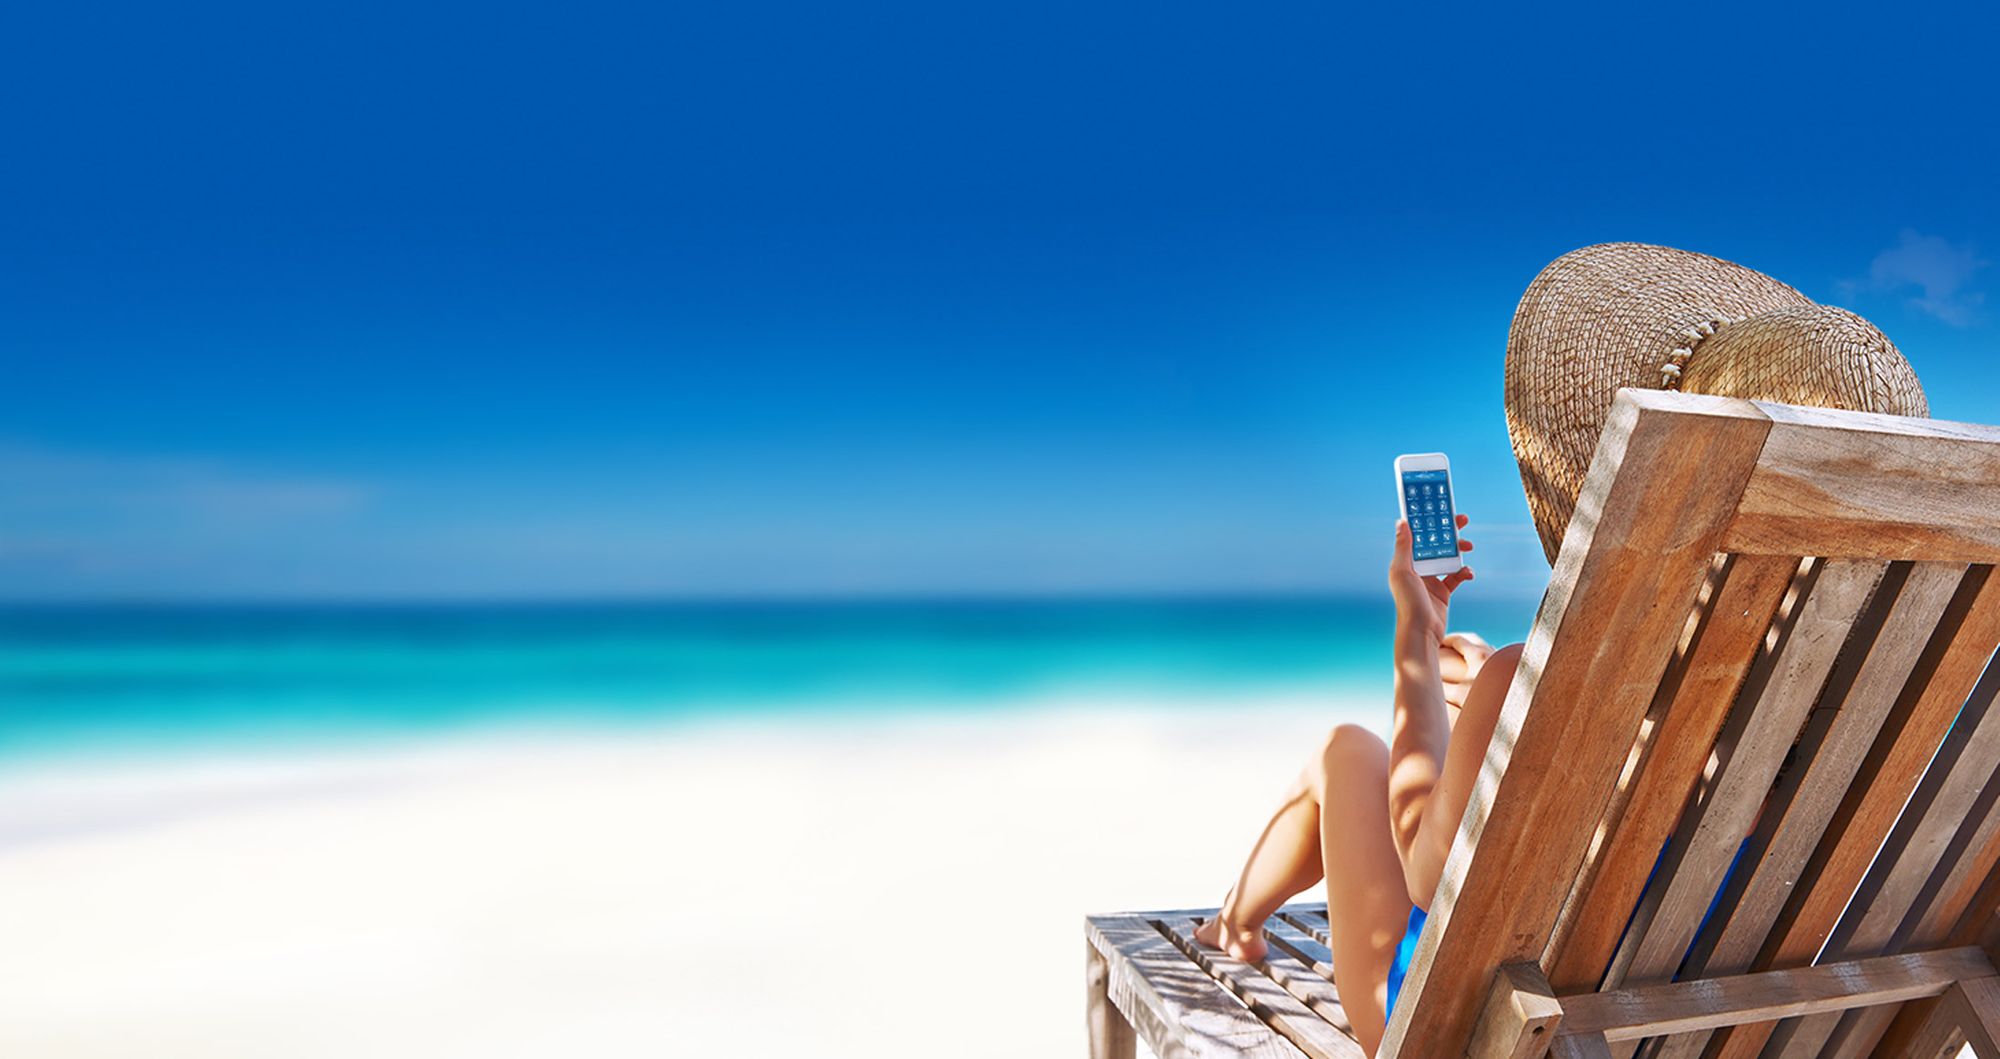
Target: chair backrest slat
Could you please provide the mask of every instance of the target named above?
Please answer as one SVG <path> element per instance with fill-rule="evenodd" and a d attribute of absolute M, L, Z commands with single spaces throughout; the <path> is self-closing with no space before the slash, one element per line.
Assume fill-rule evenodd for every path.
<path fill-rule="evenodd" d="M 1813 855 L 1793 887 L 1791 896 L 1747 970 L 1796 967 L 1810 962 L 1819 953 L 1941 743 L 2000 638 L 2000 582 L 1989 565 L 1969 568 L 1940 618 L 1867 757 L 1855 775 Z M 1718 1032 L 1715 1059 L 1755 1059 L 1776 1027 L 1768 1024 L 1749 1024 Z M 1663 1059 L 1678 1059 L 1678 1049 L 1662 1048 Z M 1723 973 L 1723 968 L 1710 962 L 1703 974 Z"/>
<path fill-rule="evenodd" d="M 1910 797 L 1967 702 L 2000 641 L 2000 579 L 1989 565 L 1969 569 L 1909 678 L 1870 755 L 1851 784 L 1819 850 L 1799 884 L 1799 895 L 1774 927 L 1768 955 L 1773 966 L 1795 965 L 1818 954 Z"/>
<path fill-rule="evenodd" d="M 1884 564 L 1867 560 L 1842 560 L 1825 564 L 1808 590 L 1803 610 L 1776 650 L 1757 665 L 1716 746 L 1715 777 L 1684 817 L 1661 862 L 1657 877 L 1605 980 L 1609 986 L 1641 985 L 1669 980 L 1683 957 L 1795 739 L 1828 678 L 1853 625 L 1861 618 L 1886 570 Z"/>
<path fill-rule="evenodd" d="M 1706 606 L 1685 650 L 1678 652 L 1649 714 L 1642 748 L 1621 782 L 1622 805 L 1616 801 L 1597 832 L 1597 844 L 1579 877 L 1543 960 L 1549 981 L 1560 993 L 1597 989 L 1625 931 L 1626 918 L 1637 903 L 1696 783 L 1748 670 L 1774 622 L 1783 628 L 1800 602 L 1813 570 L 1786 556 L 1732 556 L 1720 569 L 1720 588 Z"/>
<path fill-rule="evenodd" d="M 1742 973 L 1750 969 L 1877 737 L 1965 574 L 1960 564 L 1892 564 L 1850 635 L 1807 720 L 1789 764 L 1760 813 L 1751 810 L 1757 821 L 1727 882 L 1706 916 L 1685 962 L 1671 975 L 1683 979 Z M 1654 1059 L 1695 1059 L 1705 1053 L 1711 1032 L 1680 1034 L 1654 1051 Z"/>
<path fill-rule="evenodd" d="M 1944 944 L 1991 944 L 2000 923 L 2000 875 L 2000 841 L 1994 841 L 1987 848 L 1968 856 L 1967 860 L 1978 865 L 1964 881 L 1971 884 L 1965 891 L 1943 898 L 1934 911 L 1942 912 L 1948 908 L 1959 910 L 1960 916 L 1956 926 L 1947 934 Z M 1894 1019 L 1875 1019 L 1876 1023 L 1889 1022 L 1888 1029 L 1880 1038 L 1879 1048 L 1887 1055 L 1915 1054 L 1908 1050 L 1914 1039 L 1923 1030 L 1936 1003 L 1935 999 L 1910 1002 L 1897 1011 L 1886 1013 Z"/>
<path fill-rule="evenodd" d="M 1816 706 L 1786 781 L 1775 790 L 1753 838 L 1755 860 L 1735 875 L 1712 924 L 1711 938 L 1698 940 L 1690 971 L 1737 974 L 1749 968 L 1871 749 L 1964 574 L 1963 565 L 1943 562 L 1904 568 L 1892 598 L 1878 622 L 1855 636 Z"/>
<path fill-rule="evenodd" d="M 2000 788 L 1989 783 L 2000 760 L 2000 709 L 1993 709 L 1998 682 L 1981 679 L 1823 951 L 1819 962 L 1892 951 L 1901 943 L 1928 949 L 1942 940 L 1957 917 L 1954 911 L 1939 908 L 1925 896 L 1941 893 L 1945 881 L 1970 867 L 1966 851 L 1987 845 L 2000 824 L 1993 800 Z M 1865 1055 L 1894 1013 L 1823 1015 L 1785 1021 L 1773 1031 L 1769 1051 L 1777 1056 Z"/>
<path fill-rule="evenodd" d="M 1955 838 L 1972 818 L 1974 807 L 2000 759 L 2000 709 L 1993 708 L 2000 679 L 1984 679 L 1966 703 L 1882 850 L 1829 940 L 1824 955 L 1845 958 L 1877 954 L 1890 945 Z M 2000 670 L 1992 670 L 1988 677 L 2000 677 Z"/>

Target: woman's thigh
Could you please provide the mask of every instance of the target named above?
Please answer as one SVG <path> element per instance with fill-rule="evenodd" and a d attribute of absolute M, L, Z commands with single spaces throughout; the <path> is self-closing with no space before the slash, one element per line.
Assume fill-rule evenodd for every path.
<path fill-rule="evenodd" d="M 1388 800 L 1388 750 L 1379 737 L 1360 727 L 1344 726 L 1329 739 L 1316 780 L 1321 784 L 1321 831 L 1336 986 L 1359 1039 L 1372 1052 L 1379 1043 L 1384 1027 L 1388 974 L 1412 909 L 1400 859 L 1391 836 Z"/>

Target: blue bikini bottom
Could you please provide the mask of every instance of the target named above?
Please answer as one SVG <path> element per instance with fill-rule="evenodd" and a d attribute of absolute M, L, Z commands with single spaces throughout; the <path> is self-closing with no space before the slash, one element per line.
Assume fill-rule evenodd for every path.
<path fill-rule="evenodd" d="M 1392 1012 L 1413 959 L 1427 919 L 1426 909 L 1412 906 L 1406 931 L 1398 946 L 1388 974 L 1386 1012 Z M 1706 925 L 1731 877 L 1739 864 L 1748 845 L 1747 837 L 1736 852 L 1715 895 L 1698 926 L 1697 936 Z M 1647 881 L 1649 886 L 1666 852 L 1664 846 Z"/>

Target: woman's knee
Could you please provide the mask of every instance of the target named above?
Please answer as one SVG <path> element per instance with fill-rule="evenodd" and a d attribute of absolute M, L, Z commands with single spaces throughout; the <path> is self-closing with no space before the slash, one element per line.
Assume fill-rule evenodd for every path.
<path fill-rule="evenodd" d="M 1313 761 L 1309 762 L 1308 771 L 1315 794 L 1323 801 L 1329 783 L 1340 777 L 1364 777 L 1386 776 L 1388 749 L 1380 737 L 1364 726 L 1353 724 L 1340 724 L 1330 730 Z"/>

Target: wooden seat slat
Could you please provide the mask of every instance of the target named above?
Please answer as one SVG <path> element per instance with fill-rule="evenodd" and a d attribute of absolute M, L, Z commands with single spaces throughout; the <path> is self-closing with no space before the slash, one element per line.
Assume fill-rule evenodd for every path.
<path fill-rule="evenodd" d="M 1266 934 L 1271 950 L 1262 969 L 1342 1034 L 1353 1038 L 1353 1028 L 1332 981 L 1333 971 L 1330 950 L 1275 916 L 1267 925 Z"/>
<path fill-rule="evenodd" d="M 1331 979 L 1331 955 L 1322 943 L 1289 922 L 1285 917 L 1313 918 L 1312 905 L 1300 904 L 1282 908 L 1266 929 L 1272 946 L 1266 959 L 1254 967 L 1193 941 L 1193 928 L 1217 909 L 1184 909 L 1088 917 L 1092 951 L 1107 962 L 1109 997 L 1157 1054 L 1205 1055 L 1304 1056 L 1314 1059 L 1365 1059 Z"/>
<path fill-rule="evenodd" d="M 1148 920 L 1134 916 L 1092 917 L 1085 921 L 1090 943 L 1109 965 L 1107 991 L 1111 1001 L 1161 1059 L 1204 1059 L 1211 1056 L 1257 1059 L 1296 1059 L 1305 1054 L 1267 1025 L 1180 950 Z"/>
<path fill-rule="evenodd" d="M 1322 946 L 1331 947 L 1331 942 L 1327 920 L 1323 912 L 1298 914 L 1281 912 L 1280 916 L 1276 917 L 1284 920 L 1296 929 L 1302 931 L 1313 938 Z"/>
<path fill-rule="evenodd" d="M 1315 1012 L 1274 977 L 1219 950 L 1200 945 L 1193 936 L 1194 918 L 1174 918 L 1159 921 L 1161 929 L 1170 935 L 1184 954 L 1241 1000 L 1266 1023 L 1312 1059 L 1365 1059 L 1365 1053 L 1352 1037 L 1334 1028 L 1327 1019 Z M 1330 983 L 1313 976 L 1328 994 L 1334 991 Z"/>
<path fill-rule="evenodd" d="M 1303 931 L 1281 916 L 1274 916 L 1266 925 L 1266 937 L 1272 944 L 1282 947 L 1317 974 L 1330 980 L 1332 975 L 1331 952 L 1325 942 Z"/>

